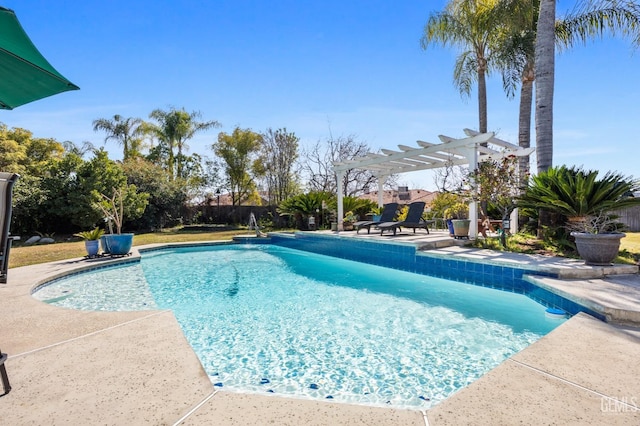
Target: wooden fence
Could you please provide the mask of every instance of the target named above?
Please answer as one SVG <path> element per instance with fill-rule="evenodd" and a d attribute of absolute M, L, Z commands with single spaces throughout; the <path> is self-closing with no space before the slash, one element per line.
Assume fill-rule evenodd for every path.
<path fill-rule="evenodd" d="M 623 210 L 613 211 L 612 214 L 619 216 L 618 221 L 626 225 L 626 231 L 636 232 L 640 231 L 640 206 L 636 206 L 629 208 Z"/>

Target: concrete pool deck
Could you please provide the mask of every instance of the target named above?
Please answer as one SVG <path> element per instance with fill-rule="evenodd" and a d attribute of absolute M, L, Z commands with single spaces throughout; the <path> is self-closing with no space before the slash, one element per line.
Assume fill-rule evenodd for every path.
<path fill-rule="evenodd" d="M 526 349 L 513 356 L 478 380 L 427 411 L 389 409 L 265 395 L 234 393 L 214 388 L 170 311 L 116 312 L 89 312 L 64 309 L 45 304 L 31 297 L 31 290 L 41 282 L 77 269 L 114 262 L 102 259 L 96 262 L 77 259 L 10 269 L 8 283 L 0 286 L 0 349 L 9 355 L 6 365 L 13 390 L 0 398 L 2 424 L 185 424 L 256 425 L 269 424 L 292 425 L 358 425 L 563 424 L 640 424 L 640 364 L 636 361 L 640 350 L 640 333 L 634 315 L 640 311 L 640 277 L 636 274 L 602 274 L 599 278 L 543 279 L 542 284 L 615 312 L 622 312 L 611 317 L 626 325 L 608 324 L 584 314 L 578 314 Z M 584 270 L 579 261 L 575 263 L 509 255 L 503 262 L 539 262 L 554 267 Z M 495 254 L 458 247 L 441 247 L 433 251 L 446 256 L 491 256 L 496 263 Z M 588 276 L 602 272 L 590 271 Z"/>

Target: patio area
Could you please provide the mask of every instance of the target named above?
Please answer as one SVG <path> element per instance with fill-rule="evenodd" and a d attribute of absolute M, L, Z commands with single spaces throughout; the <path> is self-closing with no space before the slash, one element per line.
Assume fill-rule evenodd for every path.
<path fill-rule="evenodd" d="M 501 253 L 461 247 L 443 231 L 419 232 L 403 232 L 395 237 L 340 232 L 335 238 L 372 238 L 414 245 L 436 256 L 465 256 L 488 262 L 535 265 L 543 270 L 556 270 L 562 272 L 562 279 L 541 278 L 539 283 L 602 310 L 613 323 L 605 323 L 584 314 L 578 314 L 528 348 L 507 360 L 483 377 L 428 411 L 403 410 L 351 405 L 258 394 L 243 394 L 214 389 L 171 311 L 119 312 L 91 312 L 62 309 L 42 303 L 31 297 L 31 290 L 42 282 L 69 272 L 133 259 L 87 261 L 80 259 L 37 265 L 10 270 L 8 283 L 0 286 L 0 349 L 10 355 L 6 363 L 13 390 L 0 398 L 3 424 L 210 424 L 233 425 L 255 424 L 310 425 L 370 424 L 383 425 L 538 424 L 636 424 L 640 422 L 640 367 L 635 360 L 640 349 L 640 283 L 636 267 L 590 268 L 578 261 Z"/>

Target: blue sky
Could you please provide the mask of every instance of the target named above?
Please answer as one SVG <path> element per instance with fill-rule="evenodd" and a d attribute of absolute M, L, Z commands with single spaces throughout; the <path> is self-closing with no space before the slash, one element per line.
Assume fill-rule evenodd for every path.
<path fill-rule="evenodd" d="M 268 0 L 98 1 L 3 0 L 0 5 L 13 9 L 34 43 L 57 70 L 81 88 L 8 111 L 0 111 L 0 123 L 32 130 L 35 136 L 103 145 L 104 134 L 92 130 L 92 120 L 117 115 L 147 119 L 152 109 L 174 107 L 201 112 L 204 120 L 219 120 L 224 127 L 198 135 L 190 143 L 191 152 L 214 156 L 208 147 L 216 140 L 218 131 L 231 132 L 235 126 L 261 131 L 285 127 L 299 136 L 305 147 L 330 136 L 353 135 L 373 148 L 395 148 L 397 144 L 414 145 L 417 139 L 438 142 L 438 134 L 462 138 L 464 127 L 478 129 L 476 93 L 463 100 L 451 81 L 456 51 L 437 47 L 422 51 L 419 42 L 428 14 L 442 9 L 446 1 L 318 0 Z M 554 113 L 554 164 L 582 165 L 589 169 L 614 170 L 639 178 L 636 125 L 640 118 L 640 51 L 634 51 L 627 41 L 608 38 L 557 55 Z M 500 77 L 496 74 L 488 80 L 488 127 L 504 139 L 517 144 L 518 99 L 508 100 L 502 90 Z M 412 187 L 434 189 L 430 173 L 401 175 L 400 181 Z M 121 158 L 121 148 L 109 142 L 106 146 L 112 158 Z"/>

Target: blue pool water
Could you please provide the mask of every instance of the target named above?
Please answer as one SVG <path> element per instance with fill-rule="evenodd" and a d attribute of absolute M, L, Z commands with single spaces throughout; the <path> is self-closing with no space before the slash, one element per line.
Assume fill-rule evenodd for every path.
<path fill-rule="evenodd" d="M 428 408 L 475 380 L 510 356 L 528 346 L 563 322 L 545 317 L 545 307 L 522 295 L 405 272 L 269 245 L 226 245 L 224 246 L 162 250 L 144 254 L 140 263 L 81 274 L 57 281 L 37 291 L 34 296 L 55 305 L 78 309 L 109 310 L 171 309 L 214 384 L 225 389 L 331 399 L 335 401 L 401 407 Z"/>

